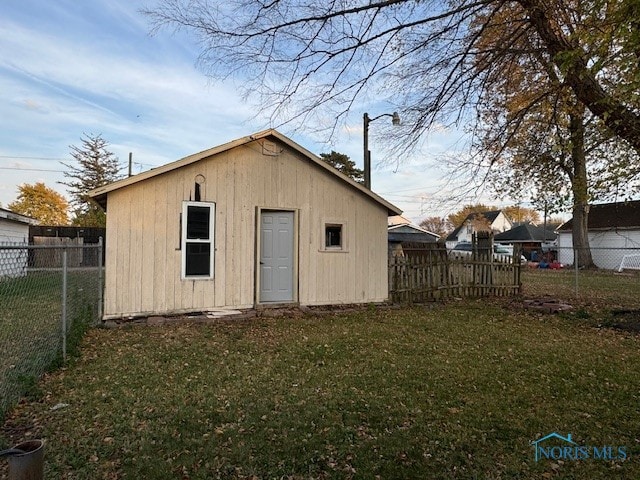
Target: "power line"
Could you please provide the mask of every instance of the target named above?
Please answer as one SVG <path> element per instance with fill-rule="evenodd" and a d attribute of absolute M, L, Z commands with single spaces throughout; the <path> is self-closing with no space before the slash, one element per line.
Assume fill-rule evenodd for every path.
<path fill-rule="evenodd" d="M 384 195 L 391 194 L 395 192 L 405 192 L 419 190 L 425 190 L 428 188 L 422 187 L 414 187 L 416 188 L 412 188 L 400 190 L 396 190 L 388 192 L 379 192 L 379 193 Z"/>
<path fill-rule="evenodd" d="M 0 158 L 13 159 L 17 159 L 38 160 L 50 160 L 63 161 L 67 161 L 70 160 L 65 158 L 47 157 L 42 157 L 22 156 L 4 155 L 0 155 Z"/>
<path fill-rule="evenodd" d="M 64 173 L 64 171 L 62 170 L 45 169 L 31 168 L 11 167 L 0 167 L 0 170 L 11 170 L 30 171 L 47 172 L 51 172 Z"/>

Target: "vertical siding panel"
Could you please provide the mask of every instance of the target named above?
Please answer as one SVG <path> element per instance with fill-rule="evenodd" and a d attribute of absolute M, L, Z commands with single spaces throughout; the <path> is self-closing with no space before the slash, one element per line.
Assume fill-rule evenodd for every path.
<path fill-rule="evenodd" d="M 380 271 L 378 276 L 379 284 L 379 295 L 381 300 L 388 300 L 388 239 L 387 222 L 388 214 L 386 210 L 382 210 L 377 216 L 378 216 L 380 224 L 385 227 L 381 230 L 381 234 L 378 253 Z"/>
<path fill-rule="evenodd" d="M 376 255 L 376 246 L 379 238 L 375 232 L 371 232 L 370 240 L 367 245 L 368 255 L 368 260 L 367 264 L 369 268 L 368 274 L 366 278 L 367 281 L 365 285 L 367 289 L 366 291 L 369 292 L 369 296 L 373 299 L 376 292 L 376 286 L 378 282 L 377 276 L 379 276 L 379 268 L 377 267 L 379 259 Z M 369 225 L 376 225 L 376 220 L 373 214 L 372 209 L 368 209 L 367 216 Z"/>
<path fill-rule="evenodd" d="M 250 171 L 251 163 L 246 154 L 238 161 L 237 168 L 237 174 L 238 184 L 236 190 L 236 204 L 240 214 L 239 232 L 240 236 L 239 249 L 236 253 L 240 260 L 239 273 L 241 276 L 239 305 L 252 305 L 254 296 L 253 297 L 254 288 L 253 284 L 254 274 L 254 239 L 255 237 L 252 205 L 255 205 L 255 191 L 251 186 L 252 172 Z"/>
<path fill-rule="evenodd" d="M 331 214 L 333 203 L 333 192 L 330 192 L 327 183 L 325 183 L 323 176 L 319 176 L 318 207 L 319 205 L 318 217 L 319 219 L 317 232 L 316 234 L 318 247 L 323 248 L 321 242 L 324 242 L 323 234 L 324 230 L 324 224 L 327 220 L 327 216 Z M 330 270 L 329 264 L 331 257 L 330 253 L 319 252 L 319 259 L 316 278 L 316 286 L 314 303 L 324 302 L 328 295 L 328 286 L 326 280 L 327 274 Z"/>
<path fill-rule="evenodd" d="M 382 300 L 386 299 L 387 295 L 388 285 L 388 234 L 386 229 L 387 223 L 387 219 L 386 212 L 381 212 L 381 209 L 370 209 L 372 218 L 370 226 L 375 226 L 377 225 L 381 227 L 375 229 L 373 234 L 375 239 L 373 255 L 376 270 L 374 278 L 375 278 L 375 299 Z M 382 228 L 383 222 L 385 229 Z"/>
<path fill-rule="evenodd" d="M 215 301 L 215 305 L 219 307 L 226 306 L 227 296 L 227 262 L 229 254 L 226 241 L 227 229 L 228 205 L 226 199 L 226 179 L 227 161 L 221 159 L 216 161 L 210 176 L 216 181 L 216 200 L 217 204 L 216 225 L 216 255 Z"/>
<path fill-rule="evenodd" d="M 317 290 L 317 275 L 319 259 L 319 247 L 318 238 L 321 229 L 319 215 L 319 210 L 317 200 L 319 187 L 318 184 L 318 179 L 312 176 L 313 168 L 310 168 L 304 173 L 305 183 L 308 187 L 308 199 L 309 205 L 307 213 L 307 236 L 304 248 L 301 253 L 307 258 L 302 262 L 309 269 L 305 274 L 305 283 L 302 283 L 300 287 L 304 294 L 305 303 L 313 303 L 315 299 L 315 293 Z"/>
<path fill-rule="evenodd" d="M 142 272 L 142 262 L 143 240 L 142 236 L 143 218 L 145 214 L 143 191 L 144 184 L 138 184 L 132 188 L 131 215 L 131 236 L 129 245 L 130 251 L 129 273 L 131 297 L 130 295 L 129 313 L 142 312 L 141 304 L 142 286 L 143 281 Z"/>
<path fill-rule="evenodd" d="M 167 196 L 167 206 L 165 212 L 165 218 L 167 245 L 165 284 L 165 295 L 166 309 L 169 311 L 177 309 L 176 300 L 176 291 L 181 273 L 181 250 L 179 250 L 180 242 L 180 227 L 181 195 L 178 194 L 178 188 L 177 175 L 172 173 L 167 176 L 166 180 Z"/>
<path fill-rule="evenodd" d="M 121 234 L 119 226 L 119 219 L 122 211 L 118 206 L 116 202 L 116 198 L 114 193 L 113 200 L 109 202 L 107 217 L 107 230 L 110 236 L 106 238 L 105 249 L 105 304 L 104 311 L 106 315 L 118 314 L 116 293 L 118 286 L 118 260 L 119 256 L 118 251 L 118 239 Z"/>
<path fill-rule="evenodd" d="M 232 160 L 228 165 L 225 178 L 225 196 L 227 207 L 227 215 L 226 226 L 227 228 L 225 240 L 226 262 L 226 305 L 237 305 L 239 288 L 238 277 L 236 270 L 237 259 L 236 254 L 236 208 L 234 195 L 235 185 L 235 165 Z"/>
<path fill-rule="evenodd" d="M 154 213 L 154 230 L 151 232 L 154 236 L 148 244 L 153 245 L 154 259 L 152 308 L 160 312 L 168 311 L 166 292 L 167 265 L 170 261 L 171 252 L 169 250 L 170 241 L 167 240 L 167 215 L 168 203 L 167 198 L 169 191 L 166 176 L 162 176 L 153 181 L 154 191 L 154 200 L 156 203 Z"/>
<path fill-rule="evenodd" d="M 363 264 L 365 267 L 361 281 L 363 290 L 372 296 L 375 281 L 374 277 L 376 274 L 375 262 L 376 260 L 373 254 L 373 244 L 375 244 L 376 240 L 374 236 L 370 236 L 369 241 L 364 245 L 363 252 Z M 368 223 L 372 221 L 370 212 L 368 209 L 363 216 L 364 219 L 363 228 L 364 229 Z"/>
<path fill-rule="evenodd" d="M 179 189 L 181 192 L 180 210 L 182 207 L 182 201 L 193 200 L 193 185 L 196 176 L 192 174 L 193 170 L 193 166 L 190 166 L 183 169 L 179 173 L 178 179 Z M 183 310 L 193 308 L 194 302 L 194 292 L 195 288 L 194 284 L 195 280 L 181 280 L 178 274 L 178 281 L 180 286 L 179 291 L 179 295 L 177 299 L 179 309 Z M 181 248 L 185 248 L 184 243 Z"/>
<path fill-rule="evenodd" d="M 214 241 L 212 246 L 214 258 L 214 264 L 213 279 L 209 281 L 204 285 L 203 296 L 203 301 L 207 308 L 213 308 L 217 306 L 217 287 L 219 283 L 218 274 L 218 261 L 223 252 L 219 247 L 219 241 L 218 234 L 219 230 L 218 223 L 218 213 L 219 205 L 217 175 L 215 169 L 217 165 L 215 158 L 210 158 L 205 160 L 201 168 L 201 172 L 205 179 L 203 198 L 206 202 L 214 202 L 216 211 L 214 221 Z"/>
<path fill-rule="evenodd" d="M 120 258 L 121 262 L 118 269 L 118 285 L 117 289 L 118 301 L 118 305 L 117 309 L 118 313 L 126 314 L 131 312 L 130 293 L 132 279 L 130 277 L 129 273 L 131 233 L 131 199 L 130 192 L 124 191 L 119 197 L 120 201 L 119 204 L 123 214 L 121 218 L 122 224 L 124 228 L 121 229 L 121 235 L 117 238 L 118 244 L 118 249 L 121 254 Z"/>
<path fill-rule="evenodd" d="M 348 202 L 345 213 L 345 218 L 347 222 L 348 234 L 348 242 L 349 252 L 347 260 L 347 271 L 345 276 L 347 280 L 347 295 L 350 302 L 356 301 L 360 299 L 357 293 L 357 281 L 358 281 L 356 269 L 356 256 L 361 243 L 360 232 L 357 227 L 356 220 L 356 211 L 358 208 L 358 203 L 354 193 L 350 193 Z"/>
<path fill-rule="evenodd" d="M 302 304 L 306 303 L 305 297 L 309 280 L 309 272 L 311 256 L 308 252 L 309 246 L 309 212 L 310 214 L 309 198 L 311 191 L 311 186 L 308 182 L 308 178 L 306 174 L 309 169 L 307 161 L 296 163 L 295 181 L 296 185 L 296 196 L 295 205 L 299 207 L 298 220 L 298 274 L 296 287 L 298 294 L 298 301 Z"/>
<path fill-rule="evenodd" d="M 156 207 L 157 201 L 153 182 L 144 182 L 142 185 L 143 197 L 141 206 L 143 213 L 143 217 L 139 220 L 142 222 L 141 243 L 139 247 L 141 250 L 141 274 L 140 278 L 141 290 L 141 310 L 145 312 L 150 312 L 154 310 L 155 263 L 158 256 L 155 249 L 155 240 L 157 229 L 155 224 L 156 216 Z"/>

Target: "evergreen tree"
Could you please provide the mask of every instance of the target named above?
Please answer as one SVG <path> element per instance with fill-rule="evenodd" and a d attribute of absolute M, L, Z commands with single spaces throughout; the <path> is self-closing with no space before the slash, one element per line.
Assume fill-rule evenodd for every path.
<path fill-rule="evenodd" d="M 347 155 L 332 150 L 331 153 L 321 153 L 320 156 L 323 161 L 329 164 L 342 173 L 348 176 L 359 183 L 364 183 L 364 171 L 356 167 L 356 164 Z"/>
<path fill-rule="evenodd" d="M 68 170 L 63 173 L 67 180 L 59 183 L 67 186 L 72 198 L 71 202 L 75 208 L 72 223 L 79 226 L 87 226 L 102 227 L 106 226 L 106 215 L 102 208 L 87 195 L 89 191 L 113 182 L 122 177 L 118 174 L 121 168 L 118 158 L 108 148 L 109 144 L 101 135 L 83 134 L 80 146 L 70 145 L 70 156 L 76 161 L 78 165 L 73 165 L 61 162 Z"/>

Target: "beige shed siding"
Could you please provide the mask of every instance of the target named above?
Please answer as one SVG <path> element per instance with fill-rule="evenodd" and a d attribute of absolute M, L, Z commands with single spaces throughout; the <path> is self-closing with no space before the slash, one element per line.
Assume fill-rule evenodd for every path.
<path fill-rule="evenodd" d="M 344 183 L 283 144 L 278 146 L 283 150 L 276 156 L 263 155 L 261 144 L 257 141 L 126 187 L 108 193 L 107 227 L 109 234 L 107 245 L 105 317 L 202 310 L 215 307 L 252 308 L 255 299 L 256 217 L 258 209 L 296 210 L 298 222 L 298 299 L 302 305 L 384 301 L 387 297 L 387 209 Z M 201 200 L 216 203 L 214 280 L 181 280 L 180 221 L 183 201 L 193 200 L 195 179 L 199 173 L 207 178 L 201 189 Z M 342 222 L 346 236 L 346 252 L 324 252 L 324 224 Z"/>

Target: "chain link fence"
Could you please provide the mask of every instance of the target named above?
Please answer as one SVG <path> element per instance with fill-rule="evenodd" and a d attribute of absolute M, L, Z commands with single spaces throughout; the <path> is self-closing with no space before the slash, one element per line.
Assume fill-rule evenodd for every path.
<path fill-rule="evenodd" d="M 39 377 L 48 370 L 62 363 L 77 346 L 85 330 L 96 323 L 101 316 L 103 283 L 103 244 L 82 244 L 58 240 L 56 245 L 0 244 L 0 358 L 0 418 L 20 397 L 34 388 Z"/>
<path fill-rule="evenodd" d="M 522 281 L 525 295 L 551 295 L 566 299 L 576 299 L 583 305 L 595 304 L 605 307 L 640 310 L 640 248 L 616 248 L 594 247 L 587 250 L 580 251 L 571 247 L 557 247 L 553 250 L 534 255 L 525 270 Z"/>

